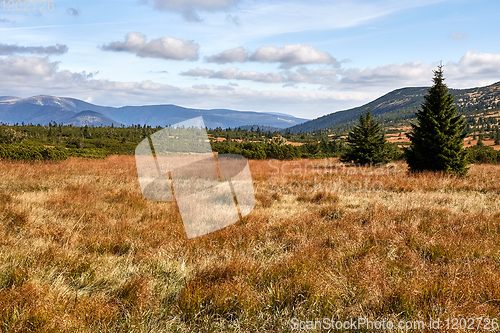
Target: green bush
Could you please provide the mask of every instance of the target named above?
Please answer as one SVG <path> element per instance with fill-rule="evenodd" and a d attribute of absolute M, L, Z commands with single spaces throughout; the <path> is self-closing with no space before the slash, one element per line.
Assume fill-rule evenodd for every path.
<path fill-rule="evenodd" d="M 493 147 L 487 146 L 473 146 L 466 149 L 468 153 L 468 163 L 500 163 L 500 152 L 493 149 Z"/>
<path fill-rule="evenodd" d="M 42 145 L 29 142 L 22 142 L 24 143 L 16 144 L 0 145 L 0 159 L 4 159 L 22 161 L 57 161 L 64 160 L 68 158 L 68 153 L 63 149 L 52 147 L 46 147 Z"/>
<path fill-rule="evenodd" d="M 107 157 L 108 155 L 108 151 L 104 149 L 98 148 L 85 148 L 79 149 L 75 148 L 71 148 L 67 150 L 67 152 L 68 156 L 73 157 L 84 158 L 103 159 Z"/>

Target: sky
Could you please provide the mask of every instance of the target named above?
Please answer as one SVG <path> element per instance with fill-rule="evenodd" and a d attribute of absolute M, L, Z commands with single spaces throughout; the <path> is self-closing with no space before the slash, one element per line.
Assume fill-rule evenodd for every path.
<path fill-rule="evenodd" d="M 79 1 L 73 0 L 19 1 L 0 2 L 0 96 L 30 97 L 36 95 L 48 95 L 77 98 L 94 104 L 110 106 L 171 104 L 200 109 L 222 108 L 246 111 L 281 112 L 308 119 L 362 105 L 395 89 L 404 87 L 431 86 L 434 71 L 441 62 L 449 88 L 468 88 L 487 85 L 500 81 L 500 20 L 496 17 L 500 11 L 500 1 L 472 0 L 356 0 L 352 1 L 322 0 L 298 1 L 264 0 L 93 0 Z"/>

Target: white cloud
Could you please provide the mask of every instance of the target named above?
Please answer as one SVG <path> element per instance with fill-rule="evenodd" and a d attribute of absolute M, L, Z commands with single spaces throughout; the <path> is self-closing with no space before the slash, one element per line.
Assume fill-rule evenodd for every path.
<path fill-rule="evenodd" d="M 197 68 L 195 69 L 189 69 L 189 70 L 185 72 L 181 72 L 180 75 L 186 76 L 199 77 L 209 77 L 215 73 L 215 71 L 207 69 L 203 69 Z"/>
<path fill-rule="evenodd" d="M 113 42 L 99 47 L 103 50 L 120 52 L 120 51 L 133 53 L 140 57 L 180 60 L 197 60 L 199 57 L 199 45 L 191 41 L 186 41 L 170 37 L 163 37 L 146 42 L 146 36 L 138 32 L 131 32 L 126 35 L 124 42 Z"/>
<path fill-rule="evenodd" d="M 500 54 L 484 53 L 475 53 L 469 50 L 461 58 L 458 62 L 450 62 L 444 65 L 445 76 L 449 86 L 460 88 L 485 85 L 491 83 L 491 81 L 499 81 L 500 75 Z"/>
<path fill-rule="evenodd" d="M 207 85 L 205 84 L 202 84 L 198 85 L 192 85 L 194 86 L 191 88 L 195 89 L 204 90 L 208 90 L 211 88 Z"/>
<path fill-rule="evenodd" d="M 466 53 L 460 60 L 456 66 L 460 68 L 463 71 L 470 74 L 483 74 L 490 73 L 498 76 L 500 73 L 500 54 L 482 53 L 474 53 L 471 51 L 467 51 Z"/>
<path fill-rule="evenodd" d="M 436 70 L 439 60 L 434 63 L 413 62 L 401 64 L 391 64 L 379 66 L 374 68 L 358 69 L 345 69 L 340 71 L 341 78 L 338 87 L 357 87 L 357 89 L 364 86 L 383 87 L 392 86 L 396 87 L 411 86 L 430 86 L 432 83 L 433 71 Z M 444 64 L 444 74 L 447 83 L 450 88 L 461 88 L 486 85 L 499 80 L 500 76 L 500 54 L 482 53 L 475 53 L 469 50 L 460 58 L 458 62 L 451 61 Z"/>
<path fill-rule="evenodd" d="M 293 45 L 286 45 L 280 48 L 273 46 L 265 46 L 257 48 L 251 55 L 242 46 L 235 48 L 226 50 L 216 55 L 205 57 L 205 61 L 209 62 L 222 64 L 236 62 L 244 62 L 249 61 L 265 63 L 281 63 L 280 68 L 289 68 L 300 65 L 315 64 L 327 64 L 339 67 L 339 62 L 332 56 L 329 53 L 318 50 L 313 45 L 306 45 L 297 44 Z"/>
<path fill-rule="evenodd" d="M 338 69 L 320 69 L 312 70 L 302 67 L 294 71 L 287 71 L 283 73 L 287 78 L 287 86 L 299 83 L 318 84 L 328 86 L 338 84 L 339 80 L 339 75 L 342 71 Z"/>
<path fill-rule="evenodd" d="M 145 4 L 149 4 L 151 3 L 154 8 L 161 11 L 173 11 L 181 13 L 187 21 L 195 21 L 193 22 L 202 21 L 197 12 L 198 11 L 217 11 L 230 9 L 235 6 L 240 1 L 236 0 L 151 0 L 153 1 L 146 0 L 142 0 L 141 3 Z"/>
<path fill-rule="evenodd" d="M 235 48 L 226 50 L 218 54 L 212 56 L 206 57 L 205 58 L 206 62 L 223 64 L 227 63 L 238 62 L 243 62 L 247 61 L 248 55 L 244 48 L 240 46 L 240 47 Z"/>
<path fill-rule="evenodd" d="M 68 46 L 64 45 L 57 44 L 53 46 L 22 46 L 7 44 L 0 44 L 0 55 L 9 55 L 22 53 L 39 54 L 43 54 L 52 55 L 56 54 L 59 55 L 68 52 Z"/>
<path fill-rule="evenodd" d="M 330 64 L 335 66 L 339 66 L 338 61 L 326 52 L 320 51 L 315 48 L 311 45 L 305 45 L 298 44 L 294 45 L 285 45 L 284 47 L 280 48 L 272 46 L 260 47 L 250 56 L 249 60 L 259 62 L 267 62 L 271 63 L 274 62 L 281 63 L 281 68 L 288 68 L 299 65 L 314 64 Z"/>
<path fill-rule="evenodd" d="M 41 58 L 37 57 L 10 56 L 0 60 L 0 78 L 2 81 L 7 80 L 8 77 L 29 77 L 38 76 L 42 78 L 53 76 L 56 72 L 58 64 L 57 62 L 49 62 L 48 57 Z"/>
<path fill-rule="evenodd" d="M 417 82 L 415 80 L 424 79 L 419 83 L 424 84 L 428 82 L 430 76 L 427 74 L 432 73 L 433 66 L 420 63 L 409 63 L 407 64 L 396 64 L 377 67 L 373 69 L 368 68 L 364 69 L 310 69 L 303 67 L 293 70 L 287 70 L 279 72 L 270 72 L 240 71 L 235 67 L 226 68 L 218 71 L 198 68 L 189 70 L 185 72 L 181 72 L 180 75 L 186 76 L 217 79 L 234 80 L 243 80 L 264 83 L 283 83 L 287 86 L 294 86 L 299 83 L 319 85 L 332 89 L 351 89 L 355 87 L 380 86 L 388 85 L 403 84 L 406 82 Z"/>
<path fill-rule="evenodd" d="M 226 68 L 219 71 L 213 73 L 210 77 L 211 78 L 215 78 L 232 80 L 233 79 L 237 76 L 238 72 L 238 68 L 234 67 L 229 67 L 231 68 Z"/>
<path fill-rule="evenodd" d="M 381 91 L 408 86 L 429 86 L 435 69 L 438 63 L 408 62 L 410 63 L 381 65 L 373 68 L 337 68 L 309 69 L 305 67 L 300 67 L 295 70 L 284 70 L 280 72 L 239 71 L 235 66 L 217 71 L 197 68 L 179 74 L 186 76 L 232 80 L 243 80 L 264 83 L 282 83 L 287 87 L 293 87 L 299 84 L 308 84 L 319 85 L 328 90 L 348 90 L 352 89 L 361 90 L 377 90 Z M 445 76 L 450 87 L 460 88 L 488 84 L 499 79 L 500 75 L 500 54 L 476 53 L 469 51 L 457 62 L 449 62 L 444 66 Z"/>
<path fill-rule="evenodd" d="M 345 69 L 340 72 L 341 76 L 340 83 L 349 86 L 355 85 L 360 87 L 364 85 L 380 86 L 393 85 L 403 85 L 428 84 L 432 75 L 432 71 L 436 67 L 433 65 L 420 62 L 409 62 L 411 63 L 397 64 L 392 64 L 379 66 L 372 68 L 359 69 L 355 68 L 351 69 Z"/>
<path fill-rule="evenodd" d="M 279 73 L 272 72 L 268 72 L 244 71 L 240 71 L 235 67 L 231 67 L 217 71 L 206 69 L 202 69 L 198 68 L 189 70 L 185 72 L 181 72 L 180 75 L 187 76 L 198 77 L 211 78 L 231 80 L 244 80 L 265 83 L 282 83 L 287 79 Z"/>
<path fill-rule="evenodd" d="M 242 71 L 236 75 L 235 79 L 240 80 L 247 80 L 256 82 L 269 83 L 282 83 L 285 79 L 281 74 L 272 72 L 264 72 L 264 73 L 252 71 Z"/>

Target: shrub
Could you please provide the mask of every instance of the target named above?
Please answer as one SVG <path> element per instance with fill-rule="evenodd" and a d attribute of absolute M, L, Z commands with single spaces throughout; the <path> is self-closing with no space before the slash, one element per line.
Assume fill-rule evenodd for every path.
<path fill-rule="evenodd" d="M 20 144 L 0 145 L 0 159 L 7 159 L 21 161 L 49 161 L 47 160 L 58 161 L 68 159 L 68 155 L 66 151 L 62 149 L 53 147 L 46 147 L 42 145 L 29 142 L 24 142 Z"/>
<path fill-rule="evenodd" d="M 487 146 L 473 146 L 466 149 L 468 153 L 468 159 L 469 163 L 496 163 L 500 162 L 500 152 L 493 149 L 493 147 Z"/>
<path fill-rule="evenodd" d="M 3 127 L 0 127 L 0 144 L 10 144 L 19 143 L 25 139 L 26 135 L 20 131 L 17 131 L 10 127 L 5 126 L 1 126 Z"/>

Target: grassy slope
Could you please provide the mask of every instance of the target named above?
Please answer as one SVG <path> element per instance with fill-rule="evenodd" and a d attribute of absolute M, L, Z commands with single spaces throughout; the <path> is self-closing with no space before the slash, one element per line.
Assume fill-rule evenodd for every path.
<path fill-rule="evenodd" d="M 268 161 L 250 161 L 258 205 L 245 220 L 222 230 L 193 240 L 186 239 L 178 211 L 173 204 L 148 201 L 142 198 L 135 169 L 134 156 L 113 156 L 103 160 L 69 160 L 58 163 L 0 163 L 0 331 L 68 331 L 75 327 L 82 332 L 108 331 L 112 332 L 221 331 L 289 331 L 291 317 L 310 320 L 324 317 L 421 320 L 457 317 L 500 317 L 500 311 L 500 165 L 473 165 L 466 179 L 430 174 L 408 176 L 402 163 L 386 172 L 323 167 L 320 161 L 272 162 L 272 166 L 283 166 L 285 173 L 275 174 Z M 383 189 L 377 192 L 335 190 L 333 186 L 340 176 L 344 186 L 358 186 L 356 181 Z M 323 189 L 311 188 L 314 177 Z M 275 182 L 287 185 L 278 192 Z M 293 181 L 308 185 L 300 188 Z"/>

